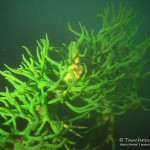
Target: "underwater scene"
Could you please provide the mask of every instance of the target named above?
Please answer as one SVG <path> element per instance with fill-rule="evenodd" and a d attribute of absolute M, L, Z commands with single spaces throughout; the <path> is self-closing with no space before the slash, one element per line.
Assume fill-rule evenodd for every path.
<path fill-rule="evenodd" d="M 109 150 L 134 149 L 132 150 L 150 149 L 150 27 L 150 0 L 11 0 L 1 0 L 0 3 L 0 103 L 0 150 Z"/>

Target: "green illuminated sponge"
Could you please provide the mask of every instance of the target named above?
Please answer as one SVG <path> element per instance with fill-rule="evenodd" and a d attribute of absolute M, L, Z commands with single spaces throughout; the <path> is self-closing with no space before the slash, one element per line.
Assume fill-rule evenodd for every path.
<path fill-rule="evenodd" d="M 121 5 L 118 13 L 114 11 L 114 8 L 109 6 L 105 9 L 104 14 L 98 14 L 102 19 L 103 24 L 101 29 L 96 34 L 94 31 L 88 32 L 86 28 L 79 22 L 81 32 L 76 31 L 68 24 L 70 31 L 76 36 L 76 40 L 71 41 L 69 45 L 64 44 L 60 47 L 51 46 L 47 34 L 45 38 L 37 42 L 36 55 L 33 55 L 27 47 L 23 46 L 27 55 L 22 54 L 22 61 L 19 67 L 15 69 L 7 65 L 5 71 L 0 70 L 0 74 L 11 84 L 5 87 L 5 91 L 0 92 L 0 149 L 11 150 L 9 149 L 20 150 L 55 150 L 59 149 L 74 150 L 78 149 L 87 150 L 98 150 L 104 148 L 109 142 L 113 150 L 115 146 L 112 133 L 114 120 L 114 116 L 123 114 L 129 109 L 134 107 L 141 106 L 143 101 L 149 101 L 149 99 L 139 97 L 138 92 L 138 85 L 139 81 L 150 74 L 150 71 L 144 71 L 145 62 L 143 58 L 150 45 L 150 37 L 138 44 L 135 44 L 135 36 L 139 27 L 136 23 L 134 26 L 132 22 L 135 17 L 132 11 Z"/>

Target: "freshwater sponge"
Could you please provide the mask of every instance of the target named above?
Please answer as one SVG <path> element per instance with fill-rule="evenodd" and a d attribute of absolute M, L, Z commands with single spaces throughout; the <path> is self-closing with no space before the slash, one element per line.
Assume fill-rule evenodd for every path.
<path fill-rule="evenodd" d="M 0 92 L 0 149 L 11 150 L 9 149 L 20 150 L 54 150 L 59 149 L 74 150 L 78 149 L 87 150 L 105 148 L 105 145 L 109 145 L 114 150 L 115 145 L 112 133 L 113 130 L 114 116 L 124 114 L 128 109 L 142 105 L 142 100 L 150 100 L 138 97 L 138 84 L 139 80 L 150 74 L 150 72 L 144 72 L 144 63 L 143 58 L 146 51 L 150 45 L 150 38 L 145 39 L 142 43 L 136 45 L 134 37 L 140 25 L 131 23 L 135 16 L 131 9 L 126 8 L 121 5 L 119 11 L 115 12 L 113 7 L 107 6 L 103 14 L 98 15 L 102 20 L 103 24 L 101 29 L 96 34 L 94 31 L 88 32 L 85 26 L 78 22 L 81 30 L 81 32 L 76 31 L 68 24 L 70 31 L 76 36 L 76 40 L 71 41 L 69 45 L 64 44 L 60 47 L 50 46 L 47 33 L 45 39 L 37 40 L 36 56 L 34 56 L 28 48 L 23 46 L 28 56 L 22 54 L 22 61 L 19 67 L 15 69 L 6 65 L 7 70 L 0 72 L 13 87 L 13 88 L 6 87 L 6 91 Z"/>

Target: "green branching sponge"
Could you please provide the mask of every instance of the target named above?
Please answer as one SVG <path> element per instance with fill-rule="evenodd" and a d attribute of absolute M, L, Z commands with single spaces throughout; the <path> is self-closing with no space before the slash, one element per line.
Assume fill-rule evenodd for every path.
<path fill-rule="evenodd" d="M 109 142 L 113 150 L 115 145 L 112 133 L 114 118 L 115 115 L 120 115 L 124 113 L 129 109 L 135 107 L 142 106 L 142 100 L 150 101 L 145 98 L 140 98 L 138 94 L 138 82 L 146 76 L 150 75 L 150 72 L 144 72 L 144 63 L 143 58 L 150 45 L 150 38 L 145 39 L 142 43 L 136 44 L 134 38 L 140 25 L 130 25 L 135 16 L 131 10 L 126 8 L 121 5 L 118 13 L 114 11 L 114 8 L 109 6 L 105 9 L 104 14 L 97 15 L 102 17 L 103 25 L 101 29 L 96 33 L 87 31 L 86 27 L 79 22 L 81 32 L 74 31 L 69 23 L 69 30 L 78 37 L 68 45 L 63 44 L 63 47 L 54 47 L 50 45 L 48 35 L 43 39 L 37 41 L 36 56 L 34 56 L 28 48 L 23 46 L 28 56 L 22 55 L 22 61 L 19 67 L 15 69 L 7 65 L 5 71 L 0 71 L 0 73 L 14 87 L 10 89 L 7 86 L 5 91 L 0 92 L 0 149 L 11 150 L 9 149 L 20 150 L 54 150 L 58 149 L 75 150 L 77 149 L 88 150 L 92 149 L 97 150 L 104 148 Z"/>

